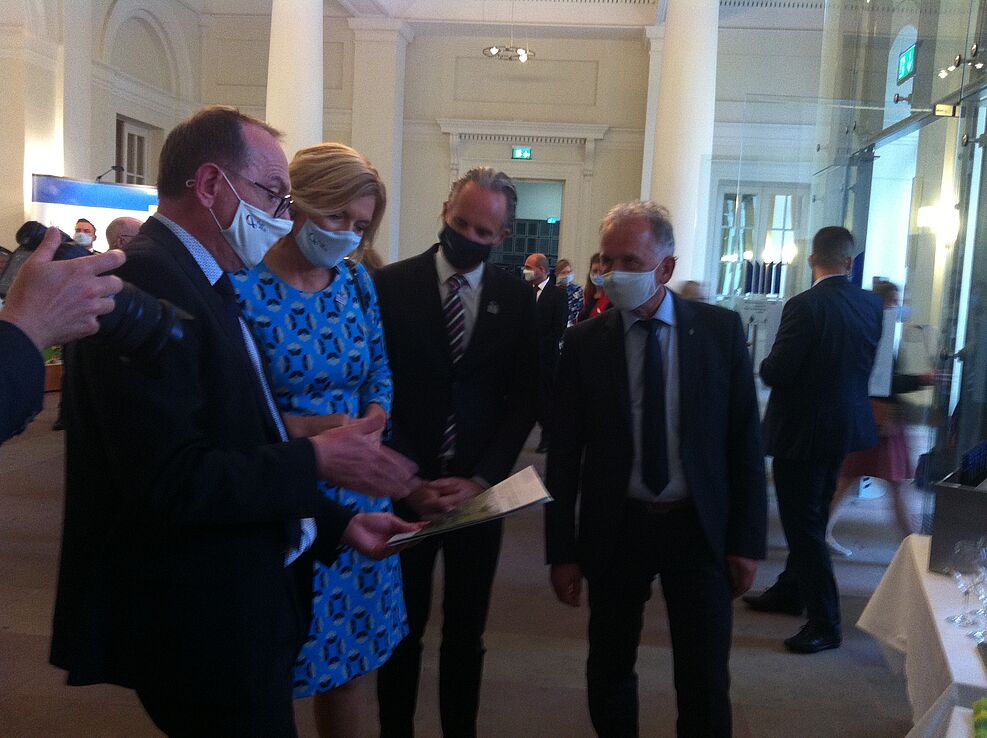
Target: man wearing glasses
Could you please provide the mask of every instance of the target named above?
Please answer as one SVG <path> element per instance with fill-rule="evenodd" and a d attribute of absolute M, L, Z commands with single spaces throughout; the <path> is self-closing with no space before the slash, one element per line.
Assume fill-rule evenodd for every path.
<path fill-rule="evenodd" d="M 109 249 L 124 249 L 129 242 L 137 233 L 142 225 L 141 221 L 135 218 L 126 216 L 122 216 L 117 218 L 110 222 L 106 229 L 107 244 Z"/>
<path fill-rule="evenodd" d="M 375 442 L 383 422 L 361 421 L 309 438 L 288 440 L 271 400 L 257 350 L 242 324 L 228 273 L 260 262 L 268 248 L 290 229 L 287 162 L 274 129 L 231 108 L 212 107 L 179 124 L 164 141 L 159 170 L 159 209 L 127 245 L 128 260 L 118 276 L 186 311 L 185 337 L 151 357 L 121 359 L 107 346 L 87 339 L 73 344 L 66 391 L 66 504 L 51 661 L 68 672 L 68 684 L 114 683 L 135 689 L 153 722 L 168 735 L 294 735 L 290 672 L 311 608 L 294 586 L 295 575 L 309 582 L 313 557 L 330 564 L 340 543 L 379 559 L 394 551 L 385 545 L 391 534 L 418 528 L 387 514 L 352 514 L 325 499 L 315 483 L 320 478 L 376 496 L 402 497 L 418 485 L 411 462 Z"/>

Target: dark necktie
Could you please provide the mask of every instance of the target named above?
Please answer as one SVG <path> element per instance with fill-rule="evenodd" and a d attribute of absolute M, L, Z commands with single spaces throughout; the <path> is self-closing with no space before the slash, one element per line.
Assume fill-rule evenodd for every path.
<path fill-rule="evenodd" d="M 643 398 L 641 422 L 641 469 L 643 482 L 656 495 L 661 494 L 668 482 L 668 470 L 666 428 L 665 387 L 662 354 L 659 333 L 662 323 L 656 319 L 638 322 L 647 330 L 644 357 L 643 388 Z"/>
<path fill-rule="evenodd" d="M 449 342 L 451 357 L 454 365 L 461 359 L 465 349 L 464 333 L 465 329 L 465 313 L 462 298 L 461 289 L 468 282 L 463 275 L 456 273 L 447 280 L 448 294 L 443 306 L 443 310 Z M 440 457 L 446 459 L 453 458 L 455 451 L 456 428 L 454 412 L 450 412 L 445 425 L 440 450 Z"/>
<path fill-rule="evenodd" d="M 239 318 L 240 310 L 236 293 L 228 274 L 224 272 L 212 287 L 219 295 L 222 300 L 228 320 L 228 327 L 232 327 L 234 336 L 241 336 L 242 332 L 240 326 Z"/>

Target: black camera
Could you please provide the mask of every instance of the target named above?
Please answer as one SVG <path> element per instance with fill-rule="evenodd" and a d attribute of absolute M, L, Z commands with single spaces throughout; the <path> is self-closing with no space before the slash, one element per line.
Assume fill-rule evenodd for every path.
<path fill-rule="evenodd" d="M 100 327 L 96 335 L 97 339 L 113 347 L 121 356 L 146 358 L 153 357 L 171 341 L 178 342 L 184 338 L 183 320 L 192 317 L 167 301 L 157 298 L 125 281 L 122 290 L 114 296 L 114 307 L 112 311 L 99 317 Z M 36 221 L 27 221 L 18 230 L 15 237 L 18 245 L 0 275 L 0 297 L 5 297 L 22 265 L 37 248 L 47 232 L 47 227 Z M 61 231 L 61 241 L 54 258 L 59 261 L 91 255 L 86 248 L 74 242 L 70 236 Z"/>

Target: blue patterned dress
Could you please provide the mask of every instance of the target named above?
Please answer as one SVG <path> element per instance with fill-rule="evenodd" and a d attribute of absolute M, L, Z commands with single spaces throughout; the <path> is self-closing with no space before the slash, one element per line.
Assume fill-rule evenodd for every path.
<path fill-rule="evenodd" d="M 242 313 L 264 357 L 277 407 L 283 412 L 300 415 L 348 414 L 358 418 L 370 403 L 377 403 L 390 412 L 393 386 L 386 353 L 376 293 L 365 267 L 344 262 L 332 283 L 320 293 L 302 293 L 274 274 L 264 263 L 234 276 L 233 282 L 240 295 Z M 314 564 L 313 618 L 308 638 L 297 659 L 294 671 L 294 695 L 299 698 L 330 690 L 382 665 L 407 632 L 399 559 L 396 555 L 378 563 L 347 547 L 331 567 Z M 358 512 L 392 511 L 392 502 L 320 483 L 325 496 Z"/>

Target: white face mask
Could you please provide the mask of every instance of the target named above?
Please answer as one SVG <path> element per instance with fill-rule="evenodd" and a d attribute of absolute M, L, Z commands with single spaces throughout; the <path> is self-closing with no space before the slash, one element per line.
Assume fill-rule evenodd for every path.
<path fill-rule="evenodd" d="M 534 282 L 536 278 L 536 274 L 534 270 L 526 268 L 524 268 L 522 273 L 525 281 L 529 282 Z"/>
<path fill-rule="evenodd" d="M 571 273 L 564 275 L 557 275 L 556 282 L 557 286 L 561 287 L 565 287 L 573 282 L 574 277 L 575 276 Z"/>
<path fill-rule="evenodd" d="M 241 198 L 226 175 L 222 173 L 227 183 L 240 201 L 232 222 L 228 228 L 224 229 L 210 208 L 210 212 L 227 242 L 243 263 L 246 268 L 252 268 L 261 262 L 272 246 L 291 231 L 292 224 L 290 220 L 277 218 L 246 202 Z"/>
<path fill-rule="evenodd" d="M 301 252 L 313 265 L 328 268 L 333 268 L 360 245 L 362 236 L 352 231 L 331 231 L 320 228 L 309 218 L 301 227 L 295 238 Z"/>
<path fill-rule="evenodd" d="M 92 243 L 94 239 L 90 234 L 83 232 L 79 231 L 75 232 L 73 240 L 79 245 L 85 247 L 89 247 Z"/>
<path fill-rule="evenodd" d="M 609 299 L 618 309 L 630 311 L 636 309 L 646 302 L 657 293 L 659 287 L 655 278 L 655 270 L 644 272 L 611 271 L 603 275 L 603 286 Z"/>

